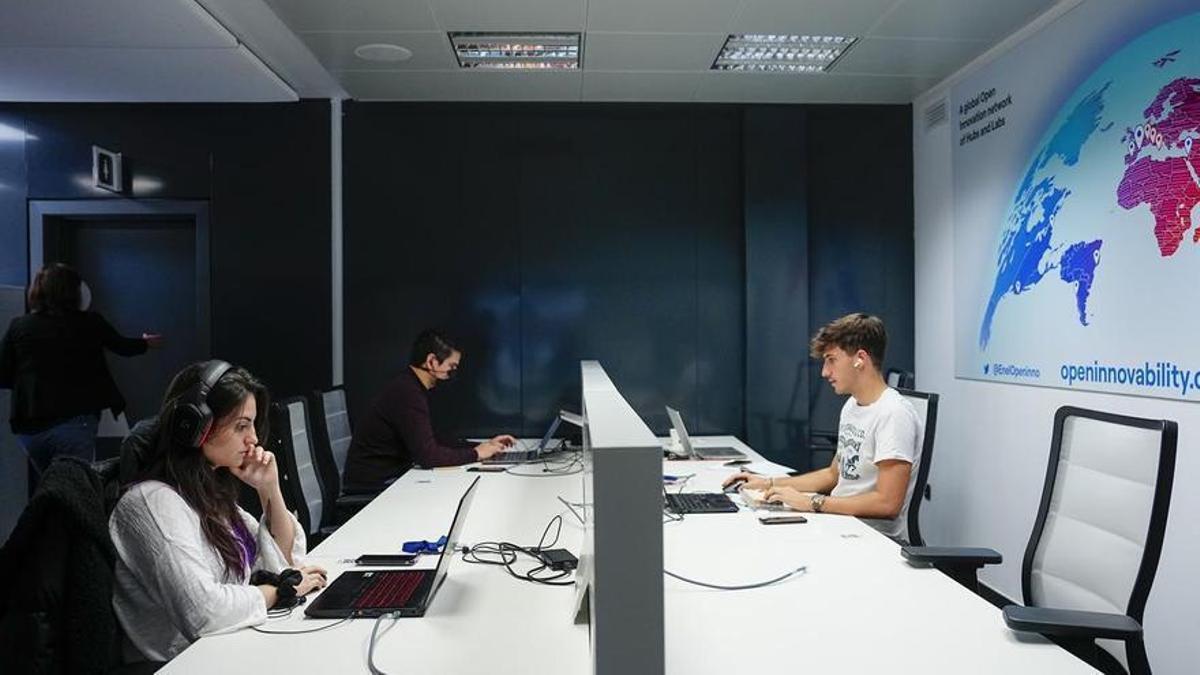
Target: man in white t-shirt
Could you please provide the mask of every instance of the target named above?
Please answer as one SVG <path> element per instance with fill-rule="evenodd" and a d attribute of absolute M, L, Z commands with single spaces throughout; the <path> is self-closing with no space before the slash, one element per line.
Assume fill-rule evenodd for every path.
<path fill-rule="evenodd" d="M 766 478 L 741 472 L 724 481 L 726 486 L 742 482 L 746 487 L 764 491 L 765 500 L 784 503 L 796 510 L 855 515 L 893 539 L 907 541 L 907 508 L 913 487 L 923 424 L 912 405 L 885 381 L 880 370 L 886 346 L 886 333 L 881 319 L 857 312 L 843 317 L 823 327 L 811 341 L 811 356 L 823 360 L 822 375 L 839 395 L 849 395 L 840 415 L 836 456 L 830 466 L 801 475 Z"/>

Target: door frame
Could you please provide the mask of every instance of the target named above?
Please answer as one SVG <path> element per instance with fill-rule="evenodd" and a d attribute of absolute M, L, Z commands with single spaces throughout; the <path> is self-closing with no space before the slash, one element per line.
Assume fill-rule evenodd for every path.
<path fill-rule="evenodd" d="M 211 317 L 209 203 L 201 200 L 100 199 L 96 200 L 28 200 L 29 256 L 29 284 L 46 261 L 44 259 L 47 236 L 54 231 L 54 221 L 61 218 L 90 221 L 129 220 L 190 220 L 194 223 L 195 241 L 195 269 L 197 346 L 202 354 L 211 354 Z"/>

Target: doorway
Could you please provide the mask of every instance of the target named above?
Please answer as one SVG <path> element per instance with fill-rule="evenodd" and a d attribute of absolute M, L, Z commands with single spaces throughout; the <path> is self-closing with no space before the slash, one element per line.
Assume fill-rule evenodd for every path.
<path fill-rule="evenodd" d="M 144 332 L 162 334 L 162 347 L 130 359 L 107 353 L 110 370 L 127 403 L 126 416 L 130 424 L 157 413 L 164 392 L 172 376 L 188 363 L 210 357 L 210 314 L 208 207 L 206 202 L 153 200 L 30 201 L 30 279 L 45 263 L 60 262 L 73 266 L 92 289 L 91 309 L 103 315 L 123 336 L 139 336 Z M 98 444 L 98 457 L 110 454 Z"/>

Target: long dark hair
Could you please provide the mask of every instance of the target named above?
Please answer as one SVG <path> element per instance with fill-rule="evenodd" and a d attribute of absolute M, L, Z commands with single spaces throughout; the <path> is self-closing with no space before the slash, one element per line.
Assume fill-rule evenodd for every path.
<path fill-rule="evenodd" d="M 32 282 L 28 292 L 28 304 L 31 312 L 61 314 L 81 310 L 81 277 L 72 267 L 61 263 L 52 263 L 39 270 Z"/>
<path fill-rule="evenodd" d="M 238 479 L 223 467 L 214 469 L 208 465 L 202 450 L 175 442 L 170 432 L 175 404 L 184 393 L 198 383 L 206 365 L 202 362 L 188 366 L 175 376 L 168 388 L 159 417 L 159 433 L 154 458 L 140 478 L 160 481 L 174 488 L 199 516 L 203 534 L 220 556 L 230 577 L 244 579 L 248 573 L 240 547 L 233 533 L 233 528 L 241 526 L 237 509 Z M 215 428 L 227 423 L 230 416 L 238 412 L 248 397 L 254 396 L 257 409 L 255 427 L 260 446 L 267 446 L 269 394 L 265 386 L 244 368 L 232 367 L 218 380 L 205 399 L 213 414 Z"/>

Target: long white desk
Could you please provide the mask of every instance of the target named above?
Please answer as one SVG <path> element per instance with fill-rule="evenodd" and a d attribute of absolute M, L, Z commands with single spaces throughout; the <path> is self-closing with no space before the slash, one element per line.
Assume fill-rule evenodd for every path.
<path fill-rule="evenodd" d="M 664 568 L 685 576 L 715 583 L 736 584 L 768 579 L 805 564 L 808 573 L 766 588 L 735 592 L 704 589 L 669 578 L 665 580 L 666 672 L 684 674 L 778 669 L 817 672 L 1042 673 L 1094 673 L 1087 665 L 1044 639 L 1014 634 L 1005 627 L 999 610 L 935 570 L 911 567 L 901 559 L 897 545 L 854 518 L 810 513 L 808 524 L 764 526 L 749 509 L 736 514 L 688 515 L 683 521 L 664 524 Z M 590 670 L 588 629 L 572 623 L 574 589 L 539 586 L 516 580 L 499 567 L 466 564 L 456 559 L 426 618 L 385 621 L 374 663 L 385 673 L 582 674 Z M 409 472 L 311 553 L 310 559 L 336 574 L 347 567 L 338 561 L 365 553 L 395 552 L 404 540 L 433 538 L 445 531 L 461 493 L 475 476 L 483 477 L 463 534 L 465 544 L 496 539 L 535 545 L 550 517 L 563 514 L 561 546 L 578 553 L 582 526 L 555 497 L 580 501 L 581 475 L 529 478 L 497 473 L 469 473 L 457 468 Z M 366 651 L 373 620 L 358 619 L 322 632 L 299 635 L 264 635 L 249 629 L 199 640 L 160 672 L 167 673 L 366 673 Z M 664 474 L 691 475 L 686 491 L 713 491 L 732 470 L 715 462 L 664 462 Z M 289 618 L 269 621 L 266 630 L 301 630 L 333 622 L 306 620 L 299 609 Z M 698 442 L 737 446 L 755 458 L 759 455 L 733 437 L 701 438 Z"/>

